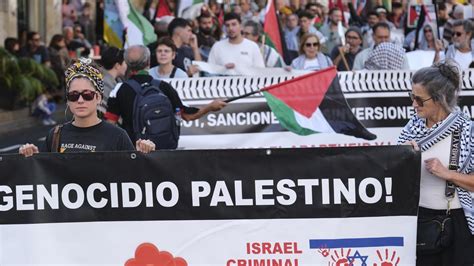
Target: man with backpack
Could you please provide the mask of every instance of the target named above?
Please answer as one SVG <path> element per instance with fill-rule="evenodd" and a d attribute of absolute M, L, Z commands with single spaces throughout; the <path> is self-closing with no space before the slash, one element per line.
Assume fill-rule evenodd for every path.
<path fill-rule="evenodd" d="M 215 100 L 202 108 L 186 107 L 182 102 L 174 88 L 169 83 L 159 80 L 153 79 L 148 73 L 150 62 L 150 51 L 146 46 L 140 45 L 134 45 L 125 50 L 124 58 L 130 73 L 130 79 L 123 83 L 119 83 L 111 92 L 109 97 L 107 110 L 105 117 L 110 123 L 117 123 L 120 117 L 122 118 L 122 127 L 126 130 L 132 141 L 141 138 L 146 138 L 152 140 L 156 145 L 156 149 L 174 149 L 178 146 L 179 130 L 179 122 L 176 117 L 180 115 L 183 120 L 188 121 L 195 120 L 212 111 L 218 111 L 225 107 L 226 103 L 219 100 Z"/>

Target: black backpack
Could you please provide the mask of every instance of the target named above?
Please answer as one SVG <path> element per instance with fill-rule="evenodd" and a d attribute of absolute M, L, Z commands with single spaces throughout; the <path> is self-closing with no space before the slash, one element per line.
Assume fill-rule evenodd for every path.
<path fill-rule="evenodd" d="M 177 121 L 172 105 L 168 97 L 159 89 L 160 81 L 158 80 L 152 80 L 151 83 L 145 83 L 141 84 L 132 79 L 125 82 L 136 92 L 133 110 L 133 128 L 135 139 L 148 139 L 154 142 L 157 149 L 177 149 L 180 131 L 180 121 Z"/>

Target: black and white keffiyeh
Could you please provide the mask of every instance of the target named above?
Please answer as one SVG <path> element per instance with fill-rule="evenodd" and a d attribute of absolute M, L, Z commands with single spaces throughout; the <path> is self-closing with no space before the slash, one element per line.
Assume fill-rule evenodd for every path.
<path fill-rule="evenodd" d="M 401 70 L 404 64 L 405 54 L 405 50 L 401 47 L 391 43 L 385 42 L 378 45 L 371 51 L 365 64 L 365 69 L 370 70 Z"/>
<path fill-rule="evenodd" d="M 426 120 L 415 115 L 410 120 L 406 126 L 404 127 L 398 140 L 398 145 L 412 140 L 416 141 L 422 152 L 427 150 L 438 142 L 451 135 L 457 129 L 461 128 L 460 145 L 461 147 L 459 155 L 459 159 L 458 172 L 469 174 L 474 170 L 474 133 L 473 129 L 474 125 L 468 116 L 463 113 L 458 107 L 447 118 L 439 122 L 430 128 L 426 128 Z M 470 231 L 474 235 L 474 193 L 459 187 L 457 189 L 459 199 L 464 211 Z"/>

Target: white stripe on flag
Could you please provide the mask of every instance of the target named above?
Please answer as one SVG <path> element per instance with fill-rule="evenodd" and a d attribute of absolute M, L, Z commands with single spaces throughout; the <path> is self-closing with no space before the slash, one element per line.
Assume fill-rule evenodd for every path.
<path fill-rule="evenodd" d="M 324 132 L 333 133 L 335 132 L 332 127 L 331 127 L 322 113 L 319 108 L 313 113 L 313 114 L 310 119 L 302 115 L 295 111 L 294 112 L 295 118 L 298 124 L 302 127 L 318 132 Z"/>

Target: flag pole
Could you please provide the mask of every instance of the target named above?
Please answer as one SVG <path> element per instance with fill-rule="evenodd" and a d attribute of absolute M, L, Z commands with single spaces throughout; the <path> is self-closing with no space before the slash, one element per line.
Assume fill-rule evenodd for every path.
<path fill-rule="evenodd" d="M 229 98 L 225 100 L 224 101 L 224 102 L 229 103 L 235 101 L 239 99 L 245 98 L 247 97 L 261 92 L 261 89 L 258 89 L 260 90 L 250 92 L 239 96 Z"/>
<path fill-rule="evenodd" d="M 344 65 L 347 71 L 350 71 L 351 70 L 347 61 L 343 52 L 343 51 L 340 50 L 342 49 L 338 49 L 339 53 L 339 55 L 340 55 Z"/>
<path fill-rule="evenodd" d="M 238 96 L 229 98 L 223 101 L 227 103 L 247 97 L 261 92 L 270 90 L 276 87 L 276 86 L 280 86 L 283 84 L 290 83 L 288 82 L 293 82 L 304 79 L 308 77 L 319 73 L 323 73 L 329 71 L 336 70 L 336 66 L 333 66 L 317 71 L 311 71 L 311 72 L 291 79 L 283 82 L 271 85 L 267 87 L 262 88 L 255 91 L 252 91 L 248 93 Z"/>
<path fill-rule="evenodd" d="M 151 21 L 152 25 L 155 26 L 156 21 L 156 17 L 158 13 L 160 5 L 160 0 L 158 0 L 155 11 L 155 13 L 152 18 Z"/>
<path fill-rule="evenodd" d="M 438 18 L 438 2 L 437 0 L 433 0 L 433 3 L 435 11 L 435 16 L 437 32 L 437 36 L 439 40 L 441 40 L 440 36 L 440 32 Z"/>

